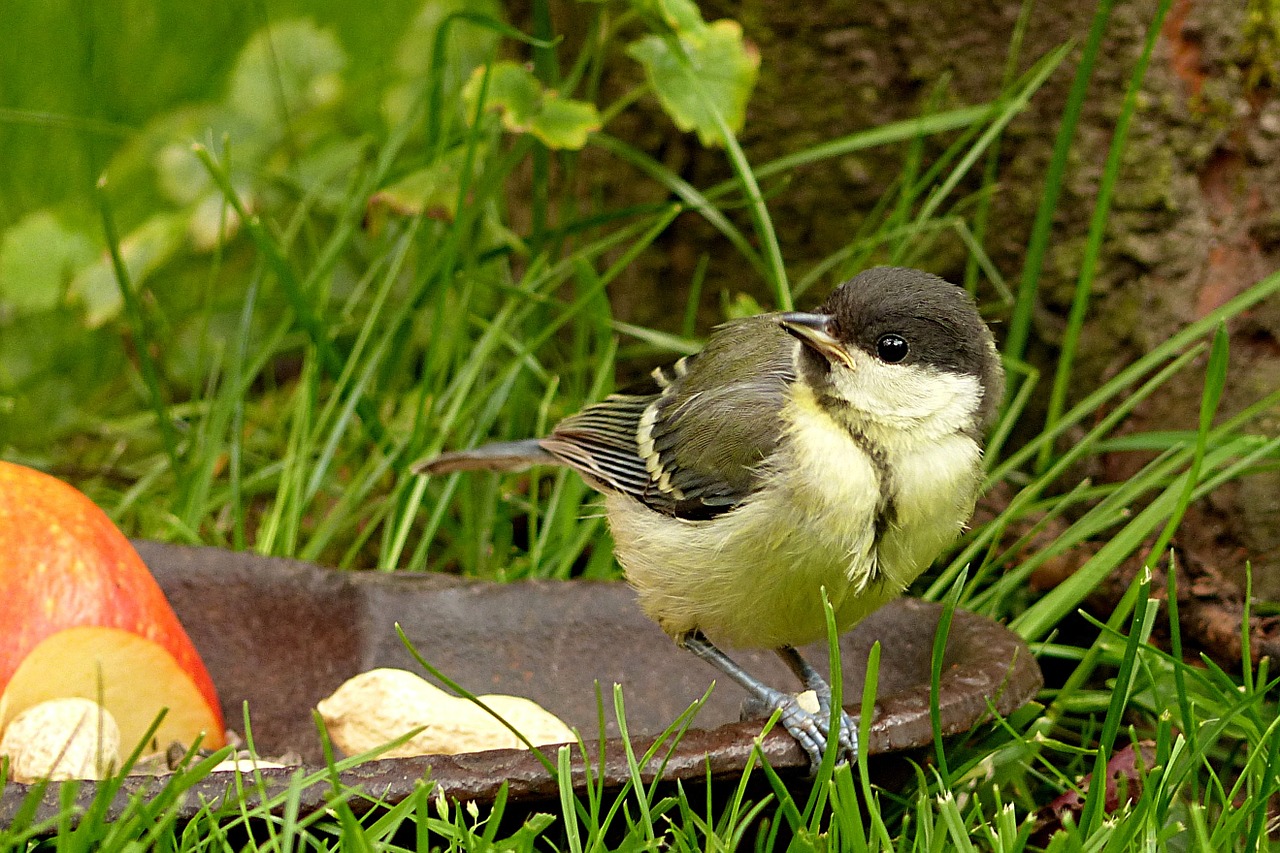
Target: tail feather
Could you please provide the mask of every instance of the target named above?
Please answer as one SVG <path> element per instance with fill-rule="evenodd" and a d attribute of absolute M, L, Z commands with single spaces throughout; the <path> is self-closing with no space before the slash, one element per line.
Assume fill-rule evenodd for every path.
<path fill-rule="evenodd" d="M 443 453 L 437 456 L 414 463 L 410 468 L 414 473 L 436 475 L 465 471 L 477 471 L 486 470 L 506 472 L 522 471 L 535 465 L 563 464 L 540 446 L 539 439 L 526 439 L 517 441 L 493 443 L 469 449 Z"/>

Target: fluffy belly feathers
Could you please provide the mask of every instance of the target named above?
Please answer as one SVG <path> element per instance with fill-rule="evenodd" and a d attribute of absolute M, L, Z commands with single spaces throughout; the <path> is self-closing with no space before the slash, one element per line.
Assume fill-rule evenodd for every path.
<path fill-rule="evenodd" d="M 949 436 L 888 461 L 914 486 L 894 488 L 892 518 L 877 532 L 878 511 L 886 505 L 882 471 L 842 426 L 824 416 L 797 418 L 792 427 L 798 433 L 791 458 L 770 460 L 776 471 L 768 486 L 736 509 L 706 521 L 686 521 L 657 513 L 618 493 L 607 497 L 607 509 L 618 556 L 646 614 L 676 639 L 698 629 L 714 642 L 728 646 L 773 648 L 810 642 L 826 635 L 820 592 L 825 589 L 842 632 L 898 594 L 956 537 L 972 510 L 976 489 L 977 445 L 965 436 Z"/>

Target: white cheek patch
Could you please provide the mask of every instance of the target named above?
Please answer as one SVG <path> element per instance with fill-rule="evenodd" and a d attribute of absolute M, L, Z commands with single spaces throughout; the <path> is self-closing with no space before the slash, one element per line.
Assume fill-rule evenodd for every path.
<path fill-rule="evenodd" d="M 853 417 L 859 424 L 899 430 L 908 429 L 921 438 L 934 438 L 970 429 L 982 398 L 982 390 L 977 376 L 953 373 L 922 365 L 890 365 L 871 358 L 861 358 L 853 371 L 834 365 L 829 376 L 836 393 L 848 401 L 855 411 Z"/>

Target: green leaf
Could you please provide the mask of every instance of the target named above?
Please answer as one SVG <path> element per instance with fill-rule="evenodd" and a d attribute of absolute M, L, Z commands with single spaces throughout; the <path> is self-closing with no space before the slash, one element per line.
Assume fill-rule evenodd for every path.
<path fill-rule="evenodd" d="M 94 244 L 87 236 L 66 226 L 51 213 L 43 210 L 28 215 L 6 231 L 0 244 L 0 302 L 9 305 L 16 313 L 23 314 L 51 309 L 60 303 L 65 289 L 77 270 L 92 262 L 95 256 Z"/>
<path fill-rule="evenodd" d="M 590 133 L 600 129 L 602 125 L 596 105 L 580 100 L 562 98 L 554 91 L 547 91 L 542 101 L 541 108 L 533 118 L 529 131 L 548 147 L 554 149 L 579 150 L 585 146 Z"/>
<path fill-rule="evenodd" d="M 187 235 L 192 251 L 199 253 L 206 253 L 231 241 L 239 232 L 242 224 L 238 213 L 218 189 L 210 191 L 188 211 Z M 250 192 L 246 189 L 239 193 L 242 204 L 249 210 L 255 207 Z"/>
<path fill-rule="evenodd" d="M 648 0 L 642 4 L 646 11 L 659 18 L 675 31 L 684 34 L 698 34 L 706 30 L 707 26 L 696 3 L 691 0 Z"/>
<path fill-rule="evenodd" d="M 264 124 L 279 123 L 283 114 L 292 117 L 333 104 L 341 96 L 342 84 L 340 73 L 346 63 L 346 56 L 334 35 L 308 19 L 295 19 L 274 24 L 261 30 L 252 37 L 239 56 L 231 77 L 227 101 L 235 110 Z"/>
<path fill-rule="evenodd" d="M 113 330 L 85 331 L 76 312 L 61 307 L 24 315 L 19 321 L 0 327 L 0 446 L 21 448 L 37 454 L 58 453 L 60 439 L 80 425 L 89 422 L 100 427 L 106 412 L 128 395 L 127 384 L 120 381 L 129 369 L 123 358 L 119 334 Z"/>
<path fill-rule="evenodd" d="M 108 182 L 113 188 L 113 207 L 122 227 L 132 228 L 156 211 L 195 204 L 214 187 L 207 171 L 192 150 L 192 143 L 202 140 L 231 157 L 237 176 L 247 182 L 257 182 L 268 168 L 267 159 L 278 144 L 279 124 L 265 125 L 221 103 L 182 106 L 151 119 L 137 134 L 126 141 L 112 157 L 106 171 Z"/>
<path fill-rule="evenodd" d="M 369 220 L 376 221 L 386 212 L 407 216 L 421 215 L 444 221 L 451 221 L 456 217 L 462 172 L 466 164 L 468 145 L 460 145 L 448 151 L 433 164 L 410 173 L 371 196 L 368 205 Z M 483 160 L 484 148 L 479 147 L 474 155 L 477 163 Z"/>
<path fill-rule="evenodd" d="M 395 62 L 397 70 L 406 77 L 422 77 L 431 70 L 437 34 L 440 28 L 453 15 L 468 14 L 486 17 L 499 21 L 504 19 L 502 4 L 494 0 L 432 0 L 425 3 L 397 45 Z M 475 67 L 482 65 L 492 57 L 499 41 L 499 35 L 491 29 L 470 25 L 453 23 L 448 33 L 448 54 L 445 65 L 446 73 L 461 84 Z"/>
<path fill-rule="evenodd" d="M 488 82 L 485 94 L 485 109 L 498 112 L 504 128 L 511 132 L 532 134 L 550 148 L 576 150 L 584 146 L 590 133 L 600 128 L 602 123 L 597 108 L 589 102 L 561 97 L 556 91 L 545 89 L 528 68 L 513 62 L 501 61 L 488 68 Z M 469 116 L 474 116 L 485 81 L 486 69 L 478 67 L 462 90 Z"/>
<path fill-rule="evenodd" d="M 485 254 L 498 251 L 504 251 L 519 255 L 527 255 L 529 250 L 523 239 L 514 231 L 503 223 L 501 215 L 496 205 L 489 203 L 479 219 L 479 232 L 477 236 L 476 245 L 478 254 Z"/>
<path fill-rule="evenodd" d="M 156 157 L 157 182 L 161 190 L 170 201 L 180 205 L 189 204 L 197 200 L 211 188 L 212 182 L 207 172 L 191 150 L 190 144 L 179 142 L 173 142 L 162 147 Z"/>
<path fill-rule="evenodd" d="M 504 127 L 511 132 L 522 133 L 529 131 L 533 118 L 540 108 L 543 91 L 541 84 L 530 71 L 521 65 L 508 61 L 502 61 L 492 65 L 489 72 L 488 88 L 485 106 L 487 110 L 499 112 Z M 485 68 L 477 68 L 465 86 L 463 92 L 468 115 L 474 115 L 484 82 Z"/>
<path fill-rule="evenodd" d="M 156 214 L 121 240 L 120 251 L 134 285 L 138 285 L 149 275 L 171 258 L 181 246 L 187 226 L 185 218 L 179 214 Z M 118 316 L 123 305 L 118 282 L 110 258 L 104 257 L 78 273 L 70 284 L 69 295 L 83 304 L 86 328 L 97 328 Z"/>
<path fill-rule="evenodd" d="M 369 148 L 368 140 L 364 138 L 333 137 L 317 140 L 316 144 L 301 151 L 296 159 L 287 166 L 285 176 L 301 193 L 315 197 L 319 206 L 326 210 L 339 210 L 345 199 L 344 188 L 350 177 L 364 163 L 364 157 Z M 233 173 L 233 184 L 240 186 L 239 177 Z M 240 194 L 242 200 L 247 195 L 243 190 Z"/>
<path fill-rule="evenodd" d="M 696 131 L 703 145 L 723 145 L 725 141 L 716 118 L 717 114 L 732 131 L 739 131 L 744 123 L 747 103 L 757 78 L 760 60 L 758 51 L 745 41 L 740 25 L 730 20 L 719 20 L 696 32 L 682 32 L 676 37 L 647 36 L 631 44 L 626 52 L 640 62 L 663 108 L 682 131 Z"/>

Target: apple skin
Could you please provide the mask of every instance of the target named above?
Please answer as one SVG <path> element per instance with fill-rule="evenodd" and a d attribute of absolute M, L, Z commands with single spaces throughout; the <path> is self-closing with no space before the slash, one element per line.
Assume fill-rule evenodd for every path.
<path fill-rule="evenodd" d="M 216 730 L 207 732 L 202 745 L 220 746 L 225 736 L 221 708 L 212 679 L 168 601 L 134 548 L 99 507 L 72 486 L 42 472 L 0 460 L 0 696 L 26 657 L 45 639 L 64 630 L 83 627 L 116 628 L 158 643 L 190 678 L 216 722 Z"/>

